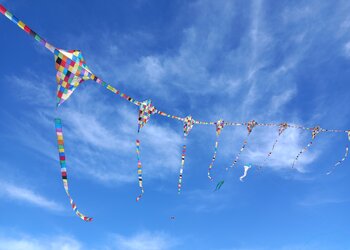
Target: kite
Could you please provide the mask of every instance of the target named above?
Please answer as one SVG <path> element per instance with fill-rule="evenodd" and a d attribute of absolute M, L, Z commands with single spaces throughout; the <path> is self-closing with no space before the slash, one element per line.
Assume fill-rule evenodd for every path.
<path fill-rule="evenodd" d="M 214 191 L 218 191 L 222 186 L 224 184 L 224 180 L 223 180 L 219 182 L 218 182 Z"/>
<path fill-rule="evenodd" d="M 186 151 L 186 138 L 191 130 L 192 130 L 193 126 L 195 123 L 195 121 L 193 120 L 191 115 L 190 115 L 186 117 L 185 116 L 183 123 L 184 142 L 182 152 L 181 160 L 181 164 L 178 182 L 178 193 L 182 192 L 181 191 L 182 185 L 183 172 L 185 163 Z"/>
<path fill-rule="evenodd" d="M 139 109 L 138 126 L 138 133 L 139 133 L 141 129 L 149 120 L 151 115 L 155 114 L 156 112 L 156 108 L 152 105 L 152 101 L 150 99 L 143 101 L 140 105 Z M 136 201 L 139 201 L 144 193 L 143 183 L 142 174 L 142 164 L 140 158 L 140 140 L 138 139 L 136 140 L 136 144 L 137 162 L 138 160 L 137 168 L 138 174 L 139 186 L 141 190 L 141 194 L 136 198 Z"/>
<path fill-rule="evenodd" d="M 83 220 L 88 222 L 92 221 L 92 218 L 86 216 L 79 212 L 75 203 L 71 197 L 68 186 L 68 179 L 67 172 L 66 159 L 64 145 L 63 133 L 62 128 L 62 124 L 60 119 L 55 119 L 55 125 L 58 144 L 59 158 L 59 160 L 61 168 L 61 174 L 64 188 L 69 199 L 73 210 L 76 214 L 78 216 Z"/>
<path fill-rule="evenodd" d="M 220 119 L 220 120 L 216 122 L 216 140 L 214 148 L 214 151 L 211 163 L 210 164 L 208 170 L 208 177 L 211 181 L 212 180 L 211 173 L 211 171 L 213 167 L 214 163 L 216 159 L 217 150 L 218 148 L 218 138 L 222 130 L 225 125 L 225 123 L 224 121 Z"/>
<path fill-rule="evenodd" d="M 240 177 L 240 181 L 243 182 L 243 179 L 247 176 L 248 170 L 252 167 L 250 163 L 249 165 L 245 165 L 244 168 L 244 174 Z"/>
<path fill-rule="evenodd" d="M 257 124 L 258 126 L 258 123 L 254 120 L 253 120 L 247 123 L 247 129 L 248 133 L 246 139 L 245 139 L 241 148 L 238 154 L 237 154 L 235 159 L 231 165 L 230 168 L 233 168 L 238 161 L 241 153 L 243 152 L 248 142 L 248 138 L 250 135 L 253 129 Z M 228 168 L 225 169 L 228 170 Z"/>
<path fill-rule="evenodd" d="M 311 129 L 312 131 L 312 138 L 310 142 L 301 150 L 295 158 L 292 165 L 292 168 L 294 168 L 295 164 L 298 160 L 301 155 L 302 154 L 307 151 L 309 147 L 313 144 L 313 142 L 316 137 L 321 131 L 322 129 L 321 130 L 320 126 L 317 126 Z"/>
<path fill-rule="evenodd" d="M 238 154 L 230 167 L 233 168 L 238 161 L 248 142 L 248 139 L 254 127 L 260 126 L 279 127 L 278 135 L 270 151 L 264 161 L 264 164 L 272 153 L 282 133 L 288 128 L 312 131 L 312 139 L 307 146 L 303 148 L 295 158 L 293 163 L 293 167 L 299 158 L 312 144 L 317 135 L 321 132 L 343 133 L 346 132 L 350 141 L 350 130 L 338 130 L 324 129 L 317 126 L 312 128 L 284 123 L 269 123 L 271 124 L 258 123 L 254 120 L 247 122 L 225 122 L 221 119 L 215 122 L 211 121 L 199 121 L 192 118 L 192 116 L 182 117 L 176 116 L 157 109 L 153 106 L 151 100 L 139 101 L 122 92 L 104 81 L 93 73 L 88 67 L 80 50 L 65 50 L 57 48 L 48 42 L 11 13 L 0 3 L 0 13 L 2 14 L 53 54 L 55 61 L 57 89 L 56 96 L 56 109 L 71 97 L 74 91 L 85 81 L 90 80 L 102 86 L 106 89 L 114 94 L 139 107 L 138 126 L 138 134 L 143 126 L 149 121 L 151 115 L 155 114 L 183 122 L 184 142 L 182 149 L 181 165 L 178 183 L 178 194 L 181 190 L 186 153 L 186 138 L 195 124 L 204 125 L 216 125 L 216 140 L 212 160 L 208 169 L 208 178 L 212 181 L 211 171 L 215 162 L 219 143 L 218 138 L 224 126 L 247 126 L 248 133 Z M 79 212 L 76 205 L 70 195 L 68 187 L 66 163 L 61 119 L 56 118 L 55 123 L 59 155 L 59 161 L 61 168 L 61 175 L 65 191 L 76 214 L 84 221 L 90 221 L 93 219 L 84 215 Z M 141 193 L 136 199 L 138 202 L 144 193 L 142 173 L 142 164 L 140 158 L 140 141 L 137 137 L 136 142 L 137 166 L 139 185 Z M 336 163 L 330 173 L 347 158 L 349 149 L 347 145 L 344 157 Z M 244 172 L 240 179 L 242 182 L 252 165 L 244 165 Z M 219 190 L 224 183 L 224 179 L 217 184 L 215 191 Z"/>

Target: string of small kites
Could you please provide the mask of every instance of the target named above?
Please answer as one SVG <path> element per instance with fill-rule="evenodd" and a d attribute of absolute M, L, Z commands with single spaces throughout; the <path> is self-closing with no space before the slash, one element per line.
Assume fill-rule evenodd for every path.
<path fill-rule="evenodd" d="M 65 50 L 57 48 L 40 36 L 15 16 L 8 11 L 4 6 L 0 4 L 0 12 L 52 53 L 55 59 L 55 67 L 57 71 L 56 78 L 57 84 L 57 108 L 68 99 L 78 86 L 86 80 L 90 80 L 94 81 L 108 90 L 139 107 L 138 128 L 138 135 L 144 126 L 149 120 L 152 115 L 156 114 L 183 122 L 183 129 L 184 141 L 181 158 L 181 164 L 178 182 L 178 192 L 181 192 L 186 153 L 186 139 L 194 125 L 213 125 L 216 129 L 216 138 L 213 155 L 208 170 L 208 179 L 213 180 L 211 173 L 215 163 L 219 142 L 219 137 L 224 127 L 229 126 L 246 126 L 247 130 L 247 135 L 238 153 L 229 168 L 233 168 L 237 163 L 242 153 L 247 146 L 249 137 L 255 127 L 260 126 L 278 128 L 278 132 L 277 137 L 270 151 L 264 160 L 263 166 L 271 155 L 284 131 L 289 128 L 311 131 L 311 140 L 298 154 L 294 159 L 292 167 L 295 165 L 299 158 L 313 143 L 318 134 L 322 132 L 341 133 L 346 133 L 350 141 L 350 130 L 343 130 L 325 129 L 318 126 L 312 128 L 284 123 L 259 123 L 254 120 L 247 122 L 228 122 L 221 119 L 217 121 L 202 121 L 196 120 L 190 115 L 184 118 L 166 113 L 156 108 L 150 99 L 141 102 L 132 98 L 119 90 L 110 85 L 91 72 L 86 63 L 80 50 Z M 70 195 L 68 185 L 66 160 L 61 119 L 55 118 L 55 124 L 61 170 L 61 175 L 64 188 L 69 199 L 73 210 L 82 220 L 89 222 L 92 218 L 80 213 L 75 203 Z M 140 141 L 137 137 L 136 142 L 137 164 L 138 177 L 140 192 L 135 201 L 139 201 L 144 193 L 142 173 L 142 165 L 140 157 Z M 347 158 L 349 150 L 347 145 L 344 157 L 336 163 L 333 167 L 327 174 L 329 174 Z M 240 178 L 241 182 L 247 176 L 247 172 L 252 166 L 250 164 L 244 166 L 244 173 Z M 215 191 L 219 190 L 224 183 L 222 179 L 216 186 Z"/>

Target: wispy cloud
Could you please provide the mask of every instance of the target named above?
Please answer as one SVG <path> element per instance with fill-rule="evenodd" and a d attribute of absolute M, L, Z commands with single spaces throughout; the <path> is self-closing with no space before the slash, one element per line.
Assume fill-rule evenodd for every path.
<path fill-rule="evenodd" d="M 81 244 L 76 239 L 70 237 L 57 235 L 50 237 L 44 236 L 46 237 L 36 237 L 25 235 L 17 235 L 14 237 L 8 237 L 0 236 L 0 250 L 78 250 L 83 249 Z"/>
<path fill-rule="evenodd" d="M 30 205 L 34 205 L 39 207 L 53 211 L 61 211 L 65 209 L 59 204 L 58 203 L 43 196 L 37 192 L 27 187 L 16 185 L 12 183 L 6 182 L 2 180 L 0 180 L 0 195 L 6 198 L 20 202 L 22 202 L 26 203 Z"/>
<path fill-rule="evenodd" d="M 167 250 L 174 249 L 179 244 L 178 240 L 173 238 L 166 234 L 161 232 L 150 232 L 146 231 L 146 232 L 139 233 L 135 235 L 130 236 L 118 235 L 115 236 L 115 245 L 110 249 L 131 250 Z"/>

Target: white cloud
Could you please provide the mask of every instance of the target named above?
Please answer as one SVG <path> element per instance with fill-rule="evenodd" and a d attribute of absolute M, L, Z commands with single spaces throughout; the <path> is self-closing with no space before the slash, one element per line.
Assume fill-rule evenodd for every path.
<path fill-rule="evenodd" d="M 83 249 L 81 245 L 78 241 L 73 238 L 65 236 L 61 236 L 43 237 L 37 238 L 30 236 L 26 236 L 20 235 L 22 236 L 10 237 L 6 237 L 0 236 L 0 250 L 78 250 Z"/>
<path fill-rule="evenodd" d="M 174 249 L 175 246 L 178 245 L 176 241 L 165 233 L 153 232 L 143 232 L 129 237 L 121 235 L 115 236 L 115 248 L 122 250 L 165 250 Z"/>
<path fill-rule="evenodd" d="M 17 201 L 23 202 L 53 211 L 62 211 L 63 207 L 59 204 L 54 201 L 50 200 L 29 188 L 28 187 L 20 186 L 0 180 L 0 195 Z"/>
<path fill-rule="evenodd" d="M 344 51 L 346 56 L 350 58 L 350 41 L 348 42 L 344 45 Z"/>

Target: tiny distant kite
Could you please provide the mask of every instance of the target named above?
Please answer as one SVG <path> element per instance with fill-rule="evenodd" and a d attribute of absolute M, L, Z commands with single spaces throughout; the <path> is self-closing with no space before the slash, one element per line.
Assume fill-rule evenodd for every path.
<path fill-rule="evenodd" d="M 219 182 L 218 182 L 214 191 L 218 191 L 222 186 L 224 184 L 224 180 L 223 180 Z"/>

